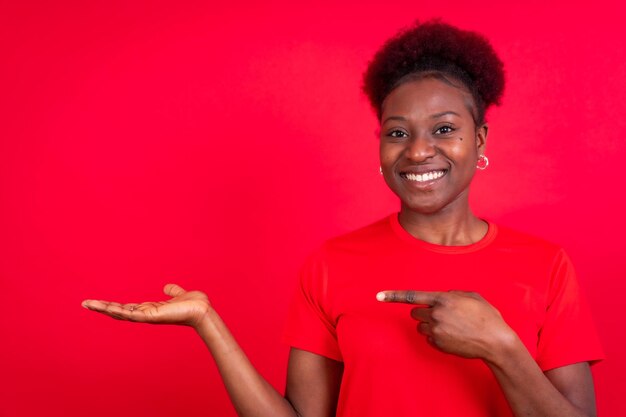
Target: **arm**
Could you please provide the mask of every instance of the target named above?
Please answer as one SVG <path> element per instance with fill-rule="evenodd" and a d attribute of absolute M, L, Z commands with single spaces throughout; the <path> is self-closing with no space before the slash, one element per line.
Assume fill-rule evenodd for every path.
<path fill-rule="evenodd" d="M 589 364 L 585 362 L 570 365 L 543 372 L 528 352 L 519 339 L 515 338 L 510 345 L 505 346 L 501 354 L 485 361 L 496 377 L 508 401 L 516 416 L 559 416 L 582 417 L 596 417 L 594 387 Z"/>
<path fill-rule="evenodd" d="M 376 296 L 380 301 L 391 302 L 399 302 L 420 305 L 411 311 L 412 317 L 419 321 L 418 329 L 436 349 L 467 358 L 480 358 L 489 366 L 500 385 L 515 415 L 519 417 L 591 417 L 596 415 L 593 383 L 588 364 L 582 363 L 570 365 L 544 372 L 540 369 L 515 332 L 506 324 L 497 310 L 477 294 L 457 291 L 441 292 L 398 291 L 385 291 Z"/>
<path fill-rule="evenodd" d="M 343 363 L 312 353 L 303 350 L 292 348 L 290 353 L 287 377 L 286 397 L 297 411 L 299 416 L 335 416 L 337 405 L 340 385 L 343 373 Z"/>
<path fill-rule="evenodd" d="M 279 394 L 255 369 L 221 320 L 213 310 L 205 323 L 201 325 L 198 331 L 214 358 L 234 406 L 239 416 L 284 416 L 327 417 L 335 415 L 337 400 L 343 367 L 341 363 L 316 354 L 292 348 L 290 353 L 287 377 L 287 384 L 285 397 Z"/>
<path fill-rule="evenodd" d="M 156 324 L 173 324 L 190 326 L 195 329 L 211 352 L 236 411 L 241 417 L 294 417 L 298 416 L 313 417 L 325 417 L 334 415 L 336 404 L 336 393 L 339 387 L 334 382 L 340 374 L 340 363 L 304 351 L 294 351 L 290 356 L 288 379 L 288 400 L 275 390 L 255 369 L 232 335 L 223 321 L 211 306 L 205 294 L 197 291 L 187 292 L 177 285 L 168 284 L 163 291 L 174 298 L 161 302 L 121 304 L 113 302 L 87 300 L 82 303 L 84 307 L 118 319 Z M 317 402 L 310 400 L 316 398 Z"/>
<path fill-rule="evenodd" d="M 252 417 L 272 416 L 283 417 L 294 417 L 298 415 L 289 402 L 279 393 L 258 373 L 236 341 L 222 320 L 214 310 L 210 309 L 199 323 L 196 330 L 208 348 L 214 359 L 230 398 L 239 416 Z"/>

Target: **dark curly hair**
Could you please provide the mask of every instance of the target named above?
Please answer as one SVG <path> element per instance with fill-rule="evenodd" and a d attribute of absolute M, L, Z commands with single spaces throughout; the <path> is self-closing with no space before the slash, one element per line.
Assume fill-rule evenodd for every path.
<path fill-rule="evenodd" d="M 454 85 L 460 82 L 468 89 L 474 99 L 475 111 L 473 115 L 476 125 L 483 125 L 486 111 L 493 104 L 499 105 L 505 83 L 503 64 L 493 49 L 488 40 L 478 33 L 462 30 L 437 20 L 431 20 L 423 23 L 417 22 L 412 26 L 402 31 L 385 43 L 369 64 L 363 76 L 363 90 L 380 119 L 383 101 L 391 91 L 402 83 L 425 76 L 434 76 Z"/>

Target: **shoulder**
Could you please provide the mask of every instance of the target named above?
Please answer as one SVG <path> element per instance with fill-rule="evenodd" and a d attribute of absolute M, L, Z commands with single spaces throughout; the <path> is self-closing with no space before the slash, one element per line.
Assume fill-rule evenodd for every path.
<path fill-rule="evenodd" d="M 543 288 L 543 292 L 548 293 L 548 287 L 553 289 L 561 287 L 564 283 L 576 280 L 575 269 L 569 257 L 562 246 L 543 238 L 503 226 L 497 226 L 497 236 L 489 250 L 489 261 L 503 268 L 511 269 L 511 273 L 521 282 L 533 283 L 539 288 Z"/>
<path fill-rule="evenodd" d="M 508 251 L 518 253 L 527 256 L 538 256 L 552 258 L 559 256 L 564 253 L 561 246 L 544 238 L 501 225 L 493 225 L 497 230 L 497 235 L 493 242 L 493 249 L 500 251 Z"/>
<path fill-rule="evenodd" d="M 365 226 L 347 233 L 328 239 L 322 246 L 322 251 L 333 253 L 333 252 L 356 251 L 356 252 L 367 251 L 386 245 L 389 240 L 395 238 L 391 225 L 391 216 L 387 216 Z"/>
<path fill-rule="evenodd" d="M 355 261 L 366 257 L 370 257 L 383 252 L 392 246 L 392 242 L 396 239 L 391 226 L 390 216 L 385 217 L 363 227 L 331 238 L 327 240 L 310 254 L 306 259 L 305 264 L 305 268 L 317 268 L 325 267 L 330 263 L 335 264 Z"/>

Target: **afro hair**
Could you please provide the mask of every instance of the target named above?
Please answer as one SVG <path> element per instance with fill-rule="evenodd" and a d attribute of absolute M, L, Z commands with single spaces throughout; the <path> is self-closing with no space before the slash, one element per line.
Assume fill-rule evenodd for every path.
<path fill-rule="evenodd" d="M 463 30 L 437 20 L 433 20 L 422 23 L 417 22 L 387 41 L 370 62 L 363 76 L 363 90 L 380 119 L 383 101 L 392 90 L 402 83 L 422 74 L 433 74 L 452 78 L 461 82 L 472 94 L 476 106 L 475 123 L 480 124 L 484 123 L 485 112 L 492 104 L 499 105 L 503 93 L 505 82 L 503 64 L 486 38 L 477 33 Z"/>

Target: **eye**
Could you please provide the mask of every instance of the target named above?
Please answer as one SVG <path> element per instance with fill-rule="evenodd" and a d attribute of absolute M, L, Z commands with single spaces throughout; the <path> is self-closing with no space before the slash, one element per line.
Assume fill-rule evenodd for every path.
<path fill-rule="evenodd" d="M 438 134 L 445 135 L 454 132 L 455 129 L 452 126 L 446 125 L 440 127 L 435 130 L 435 133 Z"/>
<path fill-rule="evenodd" d="M 404 138 L 408 137 L 408 134 L 407 133 L 403 131 L 398 129 L 395 129 L 387 133 L 387 136 L 393 138 Z"/>

